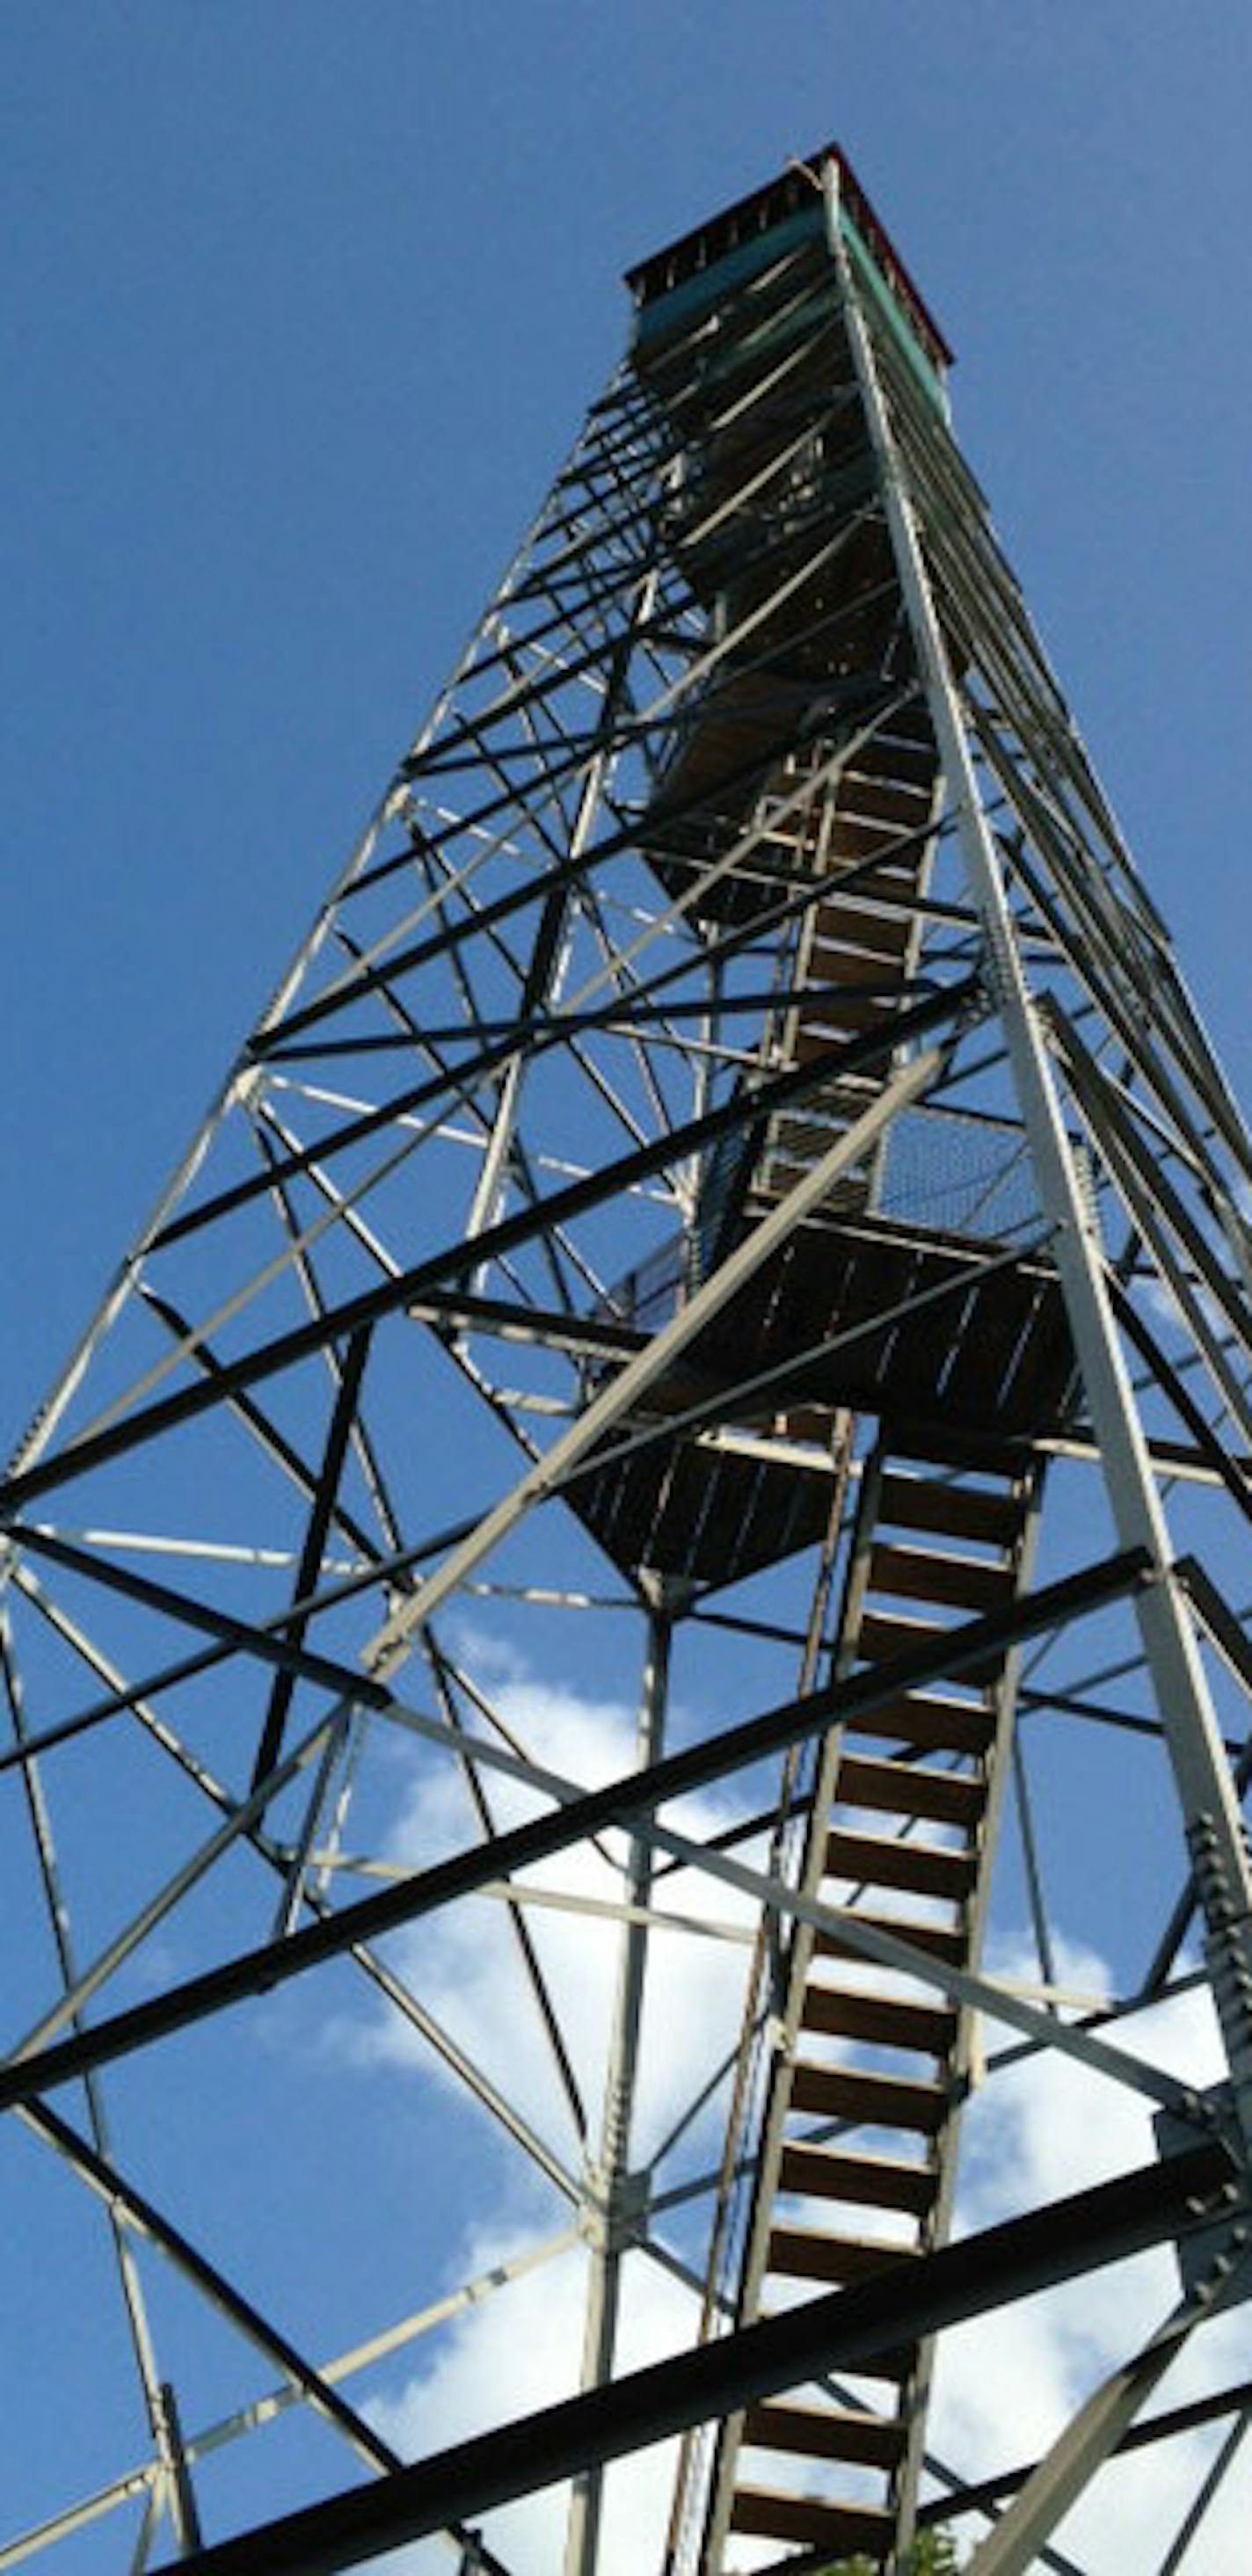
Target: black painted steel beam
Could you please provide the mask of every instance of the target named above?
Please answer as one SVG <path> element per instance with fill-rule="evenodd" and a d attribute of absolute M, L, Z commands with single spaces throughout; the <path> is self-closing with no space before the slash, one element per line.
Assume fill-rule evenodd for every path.
<path fill-rule="evenodd" d="M 1119 1280 L 1109 1270 L 1106 1282 L 1122 1329 L 1146 1363 L 1152 1379 L 1170 1401 L 1191 1434 L 1197 1456 L 1211 1471 L 1215 1482 L 1221 1482 L 1245 1518 L 1252 1519 L 1252 1478 L 1249 1473 L 1250 1461 L 1233 1454 L 1216 1439 L 1210 1423 Z M 1151 1443 L 1153 1454 L 1158 1454 L 1159 1444 Z"/>
<path fill-rule="evenodd" d="M 287 1649 L 301 1649 L 312 1612 L 308 1605 L 320 1576 L 323 1554 L 354 1423 L 369 1346 L 370 1333 L 363 1329 L 353 1334 L 348 1343 L 333 1404 L 317 1488 L 310 1513 L 294 1585 L 294 1599 L 284 1643 Z M 274 1674 L 251 1782 L 254 1794 L 279 1760 L 286 1720 L 296 1688 L 296 1672 L 288 1653 Z"/>
<path fill-rule="evenodd" d="M 510 1876 L 583 1840 L 714 1782 L 750 1762 L 775 1756 L 826 1726 L 847 1722 L 939 1678 L 954 1678 L 1032 1636 L 1142 1588 L 1155 1578 L 1146 1550 L 1128 1550 L 1016 1601 L 1011 1609 L 969 1621 L 903 1655 L 783 1705 L 616 1781 L 337 1911 L 334 1915 L 238 1956 L 0 2070 L 0 2111 L 295 1977 L 358 1943 L 377 1939 L 500 1877 Z M 380 1685 L 367 1683 L 364 1689 L 376 1703 Z"/>
<path fill-rule="evenodd" d="M 266 1627 L 244 1621 L 207 1602 L 47 1531 L 15 1523 L 13 1538 L 31 1553 L 192 1629 L 218 1639 L 228 1654 L 249 1654 L 266 1665 L 308 1680 L 342 1697 L 385 1707 L 387 1695 L 358 1672 L 303 1645 L 303 1629 L 315 1608 L 328 1607 L 377 1581 L 379 1568 L 372 1566 L 352 1585 L 338 1585 L 320 1601 L 300 1598 Z M 112 1709 L 126 1708 L 135 1697 L 151 1697 L 160 1676 L 132 1684 L 125 1692 L 110 1695 Z M 186 1666 L 178 1667 L 178 1677 L 186 1677 Z M 446 1531 L 434 1545 L 447 1542 Z M 462 1525 L 472 1530 L 478 1521 Z M 80 1726 L 88 1713 L 80 1713 Z"/>
<path fill-rule="evenodd" d="M 225 1398 L 233 1412 L 256 1439 L 261 1448 L 276 1461 L 308 1497 L 317 1493 L 317 1473 L 261 1407 L 236 1393 Z M 223 1379 L 227 1366 L 217 1356 L 206 1337 L 197 1338 L 194 1324 L 167 1298 L 157 1293 L 148 1281 L 139 1281 L 137 1293 L 150 1312 L 155 1313 L 177 1343 L 194 1345 L 189 1355 L 196 1368 L 207 1378 Z M 337 1502 L 333 1514 L 335 1524 L 364 1558 L 375 1558 L 380 1554 L 375 1541 L 358 1520 Z"/>
<path fill-rule="evenodd" d="M 179 2561 L 182 2576 L 331 2576 L 454 2523 L 464 2524 L 508 2502 L 833 2370 L 850 2371 L 884 2352 L 1160 2243 L 1188 2229 L 1232 2191 L 1234 2168 L 1223 2145 L 1215 2141 L 993 2228 L 827 2296 L 493 2430 L 362 2488 L 347 2490 Z"/>
<path fill-rule="evenodd" d="M 143 2236 L 161 2248 L 176 2266 L 331 2422 L 380 2467 L 399 2466 L 397 2453 L 335 2389 L 270 2319 L 144 2194 L 94 2144 L 46 2105 L 38 2102 L 30 2106 L 26 2117 L 39 2135 Z"/>
<path fill-rule="evenodd" d="M 803 1066 L 763 1083 L 483 1231 L 468 1245 L 460 1238 L 418 1264 L 223 1365 L 221 1380 L 191 1384 L 75 1441 L 12 1478 L 0 1490 L 0 1512 L 10 1513 L 34 1497 L 188 1420 L 358 1330 L 404 1309 L 433 1285 L 457 1279 L 632 1188 L 638 1182 L 751 1120 L 769 1116 L 845 1074 L 869 1068 L 929 1031 L 962 1018 L 980 1001 L 980 979 L 971 976 L 862 1036 L 813 1057 Z M 491 1058 L 502 1062 L 516 1048 L 500 1047 Z M 320 1149 L 312 1148 L 295 1162 L 315 1162 Z M 270 1173 L 262 1177 L 267 1189 L 280 1176 Z"/>

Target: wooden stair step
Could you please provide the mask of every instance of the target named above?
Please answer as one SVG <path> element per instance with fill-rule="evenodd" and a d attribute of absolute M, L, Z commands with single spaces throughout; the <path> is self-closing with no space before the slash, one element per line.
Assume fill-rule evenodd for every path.
<path fill-rule="evenodd" d="M 861 868 L 867 860 L 874 862 L 876 872 L 882 873 L 889 864 L 898 861 L 903 868 L 911 868 L 915 859 L 915 851 L 897 847 L 901 836 L 895 829 L 837 808 L 830 840 L 833 853 L 842 868 Z"/>
<path fill-rule="evenodd" d="M 941 1694 L 919 1691 L 901 1696 L 867 1715 L 859 1716 L 851 1723 L 857 1733 L 899 1740 L 925 1750 L 947 1750 L 978 1754 L 987 1751 L 994 1737 L 995 1721 L 991 1710 L 970 1702 L 961 1702 Z"/>
<path fill-rule="evenodd" d="M 836 1792 L 839 1804 L 937 1820 L 976 1829 L 985 1810 L 986 1794 L 982 1779 L 917 1764 L 846 1753 L 839 1762 Z"/>
<path fill-rule="evenodd" d="M 1021 1527 L 1021 1506 L 1015 1494 L 973 1487 L 956 1481 L 945 1482 L 888 1471 L 881 1481 L 877 1519 L 899 1526 L 1008 1547 L 1012 1545 Z"/>
<path fill-rule="evenodd" d="M 949 1632 L 938 1625 L 876 1610 L 866 1611 L 861 1621 L 857 1641 L 858 1654 L 867 1662 L 891 1662 L 928 1644 L 935 1647 L 935 1677 L 943 1672 L 942 1658 L 944 1639 Z M 965 1668 L 960 1678 L 971 1681 L 988 1682 L 999 1676 L 1007 1648 L 1000 1648 L 983 1655 L 978 1662 Z"/>
<path fill-rule="evenodd" d="M 897 1000 L 903 987 L 898 959 L 861 944 L 837 944 L 831 937 L 813 949 L 807 962 L 806 973 L 809 983 L 837 987 L 865 985 Z M 797 1006 L 803 1010 L 808 1004 L 802 1003 Z"/>
<path fill-rule="evenodd" d="M 875 787 L 885 793 L 889 789 L 898 789 L 914 798 L 924 797 L 928 803 L 936 756 L 933 752 L 925 774 L 917 755 L 917 747 L 866 731 L 849 749 L 837 783 L 840 794 L 846 788 Z M 880 563 L 882 557 L 871 557 L 867 551 L 867 562 Z"/>
<path fill-rule="evenodd" d="M 974 1882 L 977 1861 L 971 1852 L 945 1849 L 913 1839 L 855 1833 L 839 1828 L 828 1835 L 825 1858 L 825 1875 L 877 1887 L 888 1886 L 959 1902 L 968 1897 Z"/>
<path fill-rule="evenodd" d="M 953 2008 L 918 2004 L 887 1995 L 830 1987 L 814 1982 L 807 1987 L 802 2012 L 802 2027 L 831 2036 L 841 2036 L 879 2046 L 916 2050 L 938 2058 L 946 2057 L 955 2036 L 957 2016 Z"/>
<path fill-rule="evenodd" d="M 887 913 L 873 910 L 849 897 L 838 902 L 826 901 L 818 909 L 806 970 L 814 975 L 821 972 L 820 960 L 827 946 L 856 947 L 879 958 L 901 959 L 907 947 L 913 922 L 905 911 Z"/>
<path fill-rule="evenodd" d="M 939 759 L 932 732 L 924 735 L 908 723 L 889 716 L 859 744 L 852 757 L 853 773 L 902 779 L 915 788 L 931 784 Z"/>
<path fill-rule="evenodd" d="M 875 1028 L 900 1009 L 900 994 L 873 989 L 844 991 L 832 986 L 821 998 L 814 997 L 804 1004 L 804 1017 L 795 1031 L 788 1057 L 793 1064 L 810 1061 L 825 1050 L 835 1048 L 845 1037 Z M 868 977 L 857 980 L 868 985 Z"/>
<path fill-rule="evenodd" d="M 780 2189 L 813 2198 L 825 2198 L 876 2208 L 902 2210 L 920 2217 L 929 2214 L 939 2184 L 935 2168 L 892 2157 L 850 2153 L 841 2147 L 823 2147 L 796 2142 L 784 2144 L 780 2162 Z"/>
<path fill-rule="evenodd" d="M 891 853 L 885 849 L 882 857 L 871 867 L 840 865 L 825 870 L 830 893 L 822 899 L 871 901 L 878 897 L 895 907 L 917 896 L 920 889 L 919 855 L 914 851 Z M 854 875 L 855 882 L 847 882 Z"/>
<path fill-rule="evenodd" d="M 881 2509 L 778 2494 L 754 2485 L 737 2488 L 731 2514 L 731 2528 L 741 2534 L 792 2542 L 829 2551 L 835 2558 L 863 2554 L 882 2564 L 891 2550 L 896 2526 L 894 2513 Z"/>
<path fill-rule="evenodd" d="M 833 2406 L 802 2405 L 794 2402 L 765 2402 L 748 2408 L 742 2438 L 758 2447 L 795 2453 L 814 2460 L 831 2459 L 890 2470 L 897 2465 L 905 2445 L 906 2429 L 900 2418 L 879 2416 L 871 2411 Z"/>
<path fill-rule="evenodd" d="M 877 2128 L 901 2128 L 933 2137 L 945 2123 L 949 2107 L 948 2087 L 938 2083 L 872 2073 L 867 2070 L 798 2060 L 792 2070 L 791 2109 L 821 2118 L 832 2118 Z"/>
<path fill-rule="evenodd" d="M 938 755 L 932 730 L 915 725 L 910 717 L 890 715 L 880 720 L 873 733 L 865 738 L 853 756 L 856 770 L 875 775 L 885 774 L 907 780 L 913 787 L 931 784 L 938 765 Z"/>
<path fill-rule="evenodd" d="M 1006 1486 L 1030 1475 L 1032 1453 L 1013 1437 L 995 1440 L 986 1432 L 973 1435 L 950 1425 L 928 1422 L 923 1425 L 914 1423 L 891 1441 L 894 1461 L 929 1472 L 970 1474 L 1003 1480 Z"/>
<path fill-rule="evenodd" d="M 806 1406 L 787 1410 L 775 1417 L 775 1428 L 786 1440 L 819 1446 L 825 1455 L 829 1455 L 833 1438 L 839 1422 L 839 1412 L 833 1407 Z"/>
<path fill-rule="evenodd" d="M 866 770 L 885 769 L 915 785 L 932 784 L 938 765 L 938 755 L 933 733 L 927 723 L 917 726 L 908 718 L 890 716 L 881 721 L 873 736 L 857 755 L 857 766 Z"/>
<path fill-rule="evenodd" d="M 886 1916 L 858 1907 L 848 1910 L 851 1917 L 871 1930 L 887 1934 L 926 1954 L 957 1965 L 967 1964 L 968 1938 L 963 1927 L 937 1924 L 904 1917 Z M 864 1959 L 866 1955 L 842 1938 L 837 1930 L 823 1930 L 816 1935 L 815 1954 L 821 1956 Z"/>
<path fill-rule="evenodd" d="M 917 2248 L 881 2240 L 837 2235 L 783 2224 L 771 2229 L 768 2241 L 766 2268 L 771 2275 L 822 2282 L 831 2286 L 844 2286 L 872 2278 L 901 2264 L 917 2260 Z"/>
<path fill-rule="evenodd" d="M 891 823 L 904 832 L 924 828 L 930 809 L 930 796 L 927 789 L 890 776 L 873 778 L 863 771 L 845 770 L 840 780 L 839 806 L 841 812 L 856 818 Z"/>
<path fill-rule="evenodd" d="M 873 1592 L 987 1613 L 1006 1605 L 1014 1589 L 1013 1569 L 968 1556 L 889 1541 L 877 1541 L 870 1552 L 868 1586 Z"/>
<path fill-rule="evenodd" d="M 902 2388 L 915 2376 L 918 2366 L 920 2347 L 915 2340 L 911 2344 L 896 2346 L 869 2357 L 859 2358 L 849 2375 Z M 762 2303 L 759 2312 L 762 2321 L 783 2312 Z M 789 2311 L 794 2314 L 794 2301 Z"/>

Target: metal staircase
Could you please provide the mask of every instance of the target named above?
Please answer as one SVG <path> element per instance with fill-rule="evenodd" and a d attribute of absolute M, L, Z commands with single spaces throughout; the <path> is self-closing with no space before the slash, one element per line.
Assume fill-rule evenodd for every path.
<path fill-rule="evenodd" d="M 951 937 L 948 911 L 931 897 L 941 790 L 937 747 L 874 488 L 870 443 L 841 327 L 826 311 L 819 367 L 797 388 L 786 353 L 811 318 L 812 252 L 798 248 L 726 298 L 712 339 L 641 335 L 635 365 L 686 444 L 684 482 L 667 506 L 667 536 L 724 646 L 665 749 L 639 841 L 664 888 L 716 936 L 772 939 L 781 988 L 759 1043 L 762 1070 L 815 1073 L 797 1103 L 742 1127 L 708 1159 L 692 1231 L 613 1293 L 616 1322 L 656 1331 L 858 1118 L 903 1059 L 893 1032 L 927 987 L 928 956 Z M 629 1418 L 645 1445 L 582 1482 L 575 1508 L 621 1566 L 720 1588 L 822 1539 L 852 1471 L 861 1478 L 830 1668 L 841 1676 L 932 1645 L 938 1675 L 948 1628 L 1008 1609 L 1026 1576 L 1041 1470 L 1038 1440 L 1063 1420 L 1074 1389 L 1073 1351 L 1052 1261 L 1000 1235 L 1001 1197 L 974 1223 L 937 1188 L 959 1116 L 933 1108 L 882 1133 Z M 796 1923 L 774 1982 L 769 2064 L 753 2127 L 755 2174 L 733 2313 L 739 2325 L 927 2253 L 945 2241 L 974 2032 L 920 1977 L 869 1965 L 852 1936 Z M 915 1689 L 817 1746 L 802 1852 L 787 1871 L 808 1898 L 966 1970 L 979 1960 L 1016 1667 L 1007 1644 L 960 1682 Z M 727 2419 L 718 2434 L 699 2558 L 701 2576 L 736 2565 L 736 2544 L 770 2542 L 797 2568 L 855 2554 L 895 2569 L 912 2534 L 930 2367 L 928 2346 L 886 2350 L 841 2394 L 800 2387 Z M 813 524 L 829 532 L 838 576 L 810 560 Z M 769 1387 L 756 1410 L 743 1390 L 755 1371 Z M 751 2023 L 737 2097 L 750 2087 Z M 865 1069 L 836 1063 L 859 1041 Z"/>
<path fill-rule="evenodd" d="M 958 2121 L 974 2043 L 968 2015 L 948 2009 L 915 1977 L 872 1967 L 848 1941 L 800 1922 L 790 1942 L 770 2061 L 757 2177 L 743 2261 L 737 2317 L 744 2323 L 807 2294 L 862 2279 L 942 2243 L 949 2219 Z M 801 1875 L 805 1895 L 965 1968 L 978 1961 L 987 1896 L 1001 1753 L 1013 1713 L 1013 1658 L 999 1653 L 965 1685 L 911 1693 L 825 1741 L 812 1797 Z M 728 2420 L 719 2443 L 704 2564 L 719 2568 L 733 2534 L 887 2564 L 910 2530 L 929 2352 L 915 2344 L 880 2356 L 857 2381 L 856 2403 L 800 2389 Z M 865 1469 L 836 1642 L 837 1666 L 845 1672 L 886 1660 L 941 1633 L 952 1618 L 1006 1608 L 1020 1585 L 1029 1551 L 1037 1477 L 1020 1452 L 973 1471 L 915 1453 L 914 1445 L 885 1433 Z"/>

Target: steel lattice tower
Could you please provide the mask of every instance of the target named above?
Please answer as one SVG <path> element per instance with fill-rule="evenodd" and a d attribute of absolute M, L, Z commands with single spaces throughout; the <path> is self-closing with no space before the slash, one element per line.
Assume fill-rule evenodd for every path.
<path fill-rule="evenodd" d="M 631 2537 L 638 2575 L 910 2563 L 918 2526 L 959 2516 L 978 2571 L 1094 2565 L 1055 2528 L 1124 2443 L 1210 2442 L 1159 2564 L 1198 2566 L 1251 2399 L 1221 2365 L 1181 2409 L 1153 2396 L 1175 2355 L 1217 2351 L 1244 2284 L 1252 2088 L 1252 1878 L 1240 1816 L 1252 1659 L 1244 1628 L 1252 1407 L 1248 1138 L 948 427 L 945 345 L 841 155 L 831 148 L 634 271 L 632 342 L 469 645 L 5 1481 L 3 1834 L 11 1918 L 6 2065 L 14 2331 L 46 2393 L 48 2437 L 23 2464 L 0 2564 L 328 2571 L 429 2534 L 463 2570 L 514 2567 L 492 2508 L 570 2478 L 566 2576 L 605 2569 L 615 2459 L 679 2435 L 672 2506 Z M 949 2338 L 1025 2298 L 1148 2247 L 1178 2247 L 1171 2305 L 1036 2463 L 936 2449 Z M 382 2400 L 474 2303 L 573 2258 L 581 2320 L 555 2403 L 428 2458 L 402 2457 Z M 1078 2189 L 971 2231 L 956 2208 L 965 2138 L 1015 2070 L 1048 2067 L 1156 2117 L 1129 2172 L 1071 2144 Z M 526 1694 L 636 1700 L 635 1761 L 595 1779 L 556 1760 Z M 1145 2008 L 1208 1990 L 1226 2073 L 1203 2086 L 1163 2064 Z M 620 2323 L 639 2278 L 684 2299 L 688 2349 L 628 2368 Z M 457 2288 L 448 2267 L 506 2204 L 531 2232 Z M 427 1975 L 446 1923 L 480 2014 L 460 2026 Z M 1080 1941 L 1116 1955 L 1108 2000 L 1065 1994 Z M 678 2015 L 683 1960 L 714 1950 L 705 2029 Z M 370 2064 L 392 2049 L 411 2138 Z M 76 2295 L 49 2296 L 45 2248 L 62 2248 Z M 1010 1974 L 1002 1930 L 1027 1924 L 1034 1955 Z"/>

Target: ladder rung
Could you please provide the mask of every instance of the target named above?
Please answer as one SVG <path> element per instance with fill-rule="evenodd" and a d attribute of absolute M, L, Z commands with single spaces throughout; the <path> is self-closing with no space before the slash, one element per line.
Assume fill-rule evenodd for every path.
<path fill-rule="evenodd" d="M 819 2231 L 783 2225 L 771 2229 L 767 2249 L 767 2269 L 772 2275 L 818 2281 L 837 2286 L 870 2279 L 904 2262 L 916 2261 L 916 2248 L 884 2241 L 825 2234 Z"/>
<path fill-rule="evenodd" d="M 824 1873 L 829 1876 L 875 1886 L 888 1886 L 960 1902 L 967 1897 L 975 1881 L 976 1857 L 967 1851 L 950 1850 L 911 1839 L 855 1833 L 837 1829 L 827 1837 Z"/>
<path fill-rule="evenodd" d="M 839 1804 L 937 1820 L 975 1829 L 981 1820 L 987 1799 L 982 1780 L 915 1764 L 849 1754 L 840 1759 L 836 1792 Z"/>
<path fill-rule="evenodd" d="M 748 2409 L 742 2438 L 758 2447 L 791 2452 L 813 2459 L 830 2459 L 887 2469 L 895 2467 L 902 2453 L 906 2437 L 904 2424 L 897 2418 L 879 2416 L 869 2411 L 831 2406 L 823 2408 L 792 2403 L 761 2403 Z"/>
<path fill-rule="evenodd" d="M 877 991 L 897 995 L 901 989 L 901 975 L 898 960 L 891 954 L 884 954 L 859 938 L 857 926 L 853 923 L 837 942 L 832 932 L 813 947 L 806 965 L 806 976 L 810 984 L 841 986 L 873 986 Z"/>
<path fill-rule="evenodd" d="M 935 2057 L 945 2057 L 953 2041 L 957 2017 L 954 2010 L 902 2001 L 890 1996 L 829 1987 L 814 1982 L 806 1991 L 802 2015 L 802 2027 L 833 2036 L 842 2036 L 879 2046 L 917 2050 Z"/>
<path fill-rule="evenodd" d="M 917 2216 L 925 2216 L 932 2206 L 939 2181 L 934 2168 L 895 2158 L 849 2153 L 841 2149 L 790 2143 L 783 2147 L 780 2163 L 780 2189 L 787 2192 L 847 2202 L 862 2206 L 903 2210 Z"/>
<path fill-rule="evenodd" d="M 928 728 L 913 725 L 908 719 L 887 715 L 851 756 L 851 765 L 845 775 L 901 778 L 914 787 L 931 782 L 938 764 L 938 757 L 933 734 Z"/>
<path fill-rule="evenodd" d="M 798 2061 L 792 2071 L 791 2105 L 794 2110 L 819 2117 L 845 2119 L 862 2126 L 908 2129 L 932 2137 L 944 2125 L 949 2105 L 948 2088 L 941 2084 L 876 2074 L 864 2070 Z"/>

